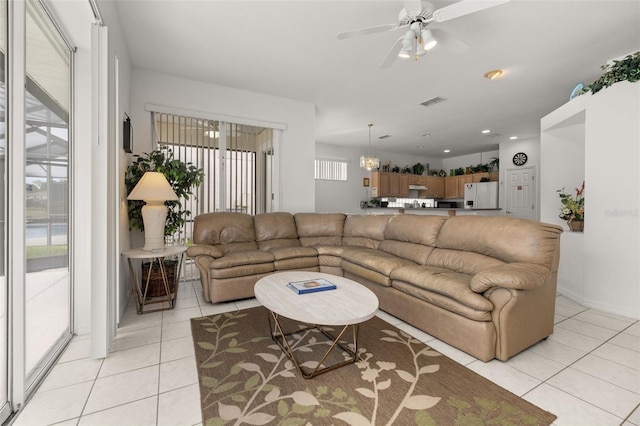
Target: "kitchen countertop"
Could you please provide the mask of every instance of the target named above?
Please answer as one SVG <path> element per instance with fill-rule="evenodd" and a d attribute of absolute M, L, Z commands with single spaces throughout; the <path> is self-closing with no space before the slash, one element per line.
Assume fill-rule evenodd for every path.
<path fill-rule="evenodd" d="M 370 207 L 361 209 L 364 214 L 406 213 L 413 214 L 430 214 L 454 216 L 458 214 L 465 215 L 497 215 L 503 210 L 499 208 L 467 209 L 463 208 L 415 208 L 393 207 Z"/>

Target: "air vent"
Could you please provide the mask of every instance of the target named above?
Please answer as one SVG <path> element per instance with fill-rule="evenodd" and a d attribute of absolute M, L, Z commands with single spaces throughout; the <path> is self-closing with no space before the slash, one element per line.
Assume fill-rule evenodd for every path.
<path fill-rule="evenodd" d="M 499 133 L 492 133 L 484 135 L 487 137 L 494 138 L 502 137 L 503 135 Z"/>
<path fill-rule="evenodd" d="M 379 136 L 378 139 L 385 139 L 390 137 L 390 135 L 386 134 Z"/>
<path fill-rule="evenodd" d="M 445 101 L 447 99 L 437 96 L 433 98 L 432 98 L 420 103 L 422 105 L 426 107 L 428 107 L 441 102 Z"/>

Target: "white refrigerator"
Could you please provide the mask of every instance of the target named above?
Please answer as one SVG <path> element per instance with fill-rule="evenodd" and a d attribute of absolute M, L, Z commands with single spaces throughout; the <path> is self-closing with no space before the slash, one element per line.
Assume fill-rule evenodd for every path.
<path fill-rule="evenodd" d="M 483 209 L 498 208 L 498 182 L 479 182 L 477 183 L 469 183 L 465 184 L 464 197 L 464 208 L 471 209 Z"/>

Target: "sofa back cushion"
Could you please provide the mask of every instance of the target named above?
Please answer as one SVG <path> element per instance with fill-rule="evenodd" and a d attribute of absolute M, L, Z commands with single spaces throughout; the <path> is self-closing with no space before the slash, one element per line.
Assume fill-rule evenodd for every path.
<path fill-rule="evenodd" d="M 304 246 L 321 245 L 341 245 L 341 243 L 346 215 L 342 213 L 296 213 L 294 216 L 300 243 Z"/>
<path fill-rule="evenodd" d="M 562 229 L 558 226 L 531 220 L 503 217 L 456 216 L 448 219 L 442 227 L 437 240 L 437 248 L 476 253 L 507 263 L 517 262 L 541 264 L 550 268 L 553 273 L 557 268 L 557 259 L 559 247 L 559 239 Z M 449 265 L 439 265 L 438 266 L 449 267 Z"/>
<path fill-rule="evenodd" d="M 259 248 L 263 250 L 268 250 L 272 248 L 289 247 L 301 246 L 298 238 L 295 220 L 292 214 L 285 212 L 274 212 L 270 213 L 255 214 L 254 219 L 254 223 L 256 238 Z"/>
<path fill-rule="evenodd" d="M 249 214 L 233 212 L 217 212 L 202 214 L 195 217 L 194 222 L 193 240 L 195 244 L 204 244 L 220 246 L 224 253 L 243 250 L 258 249 L 255 233 L 253 217 Z"/>
<path fill-rule="evenodd" d="M 384 232 L 384 241 L 382 241 L 378 248 L 386 252 L 412 261 L 422 265 L 426 264 L 428 258 L 436 243 L 438 235 L 443 224 L 448 219 L 442 216 L 402 214 L 394 216 L 389 220 Z"/>
<path fill-rule="evenodd" d="M 348 215 L 345 221 L 344 230 L 342 241 L 342 245 L 353 246 L 357 246 L 377 249 L 384 237 L 384 231 L 392 215 Z"/>

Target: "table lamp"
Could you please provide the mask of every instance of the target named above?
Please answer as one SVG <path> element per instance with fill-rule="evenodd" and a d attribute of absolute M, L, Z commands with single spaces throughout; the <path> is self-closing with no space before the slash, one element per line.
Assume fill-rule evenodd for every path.
<path fill-rule="evenodd" d="M 178 197 L 163 174 L 159 172 L 146 172 L 128 196 L 127 200 L 142 200 L 146 203 L 142 208 L 141 212 L 143 221 L 145 236 L 145 243 L 143 250 L 150 251 L 164 249 L 165 243 L 164 234 L 166 219 L 168 208 L 164 205 L 164 201 L 169 200 L 178 200 Z"/>

